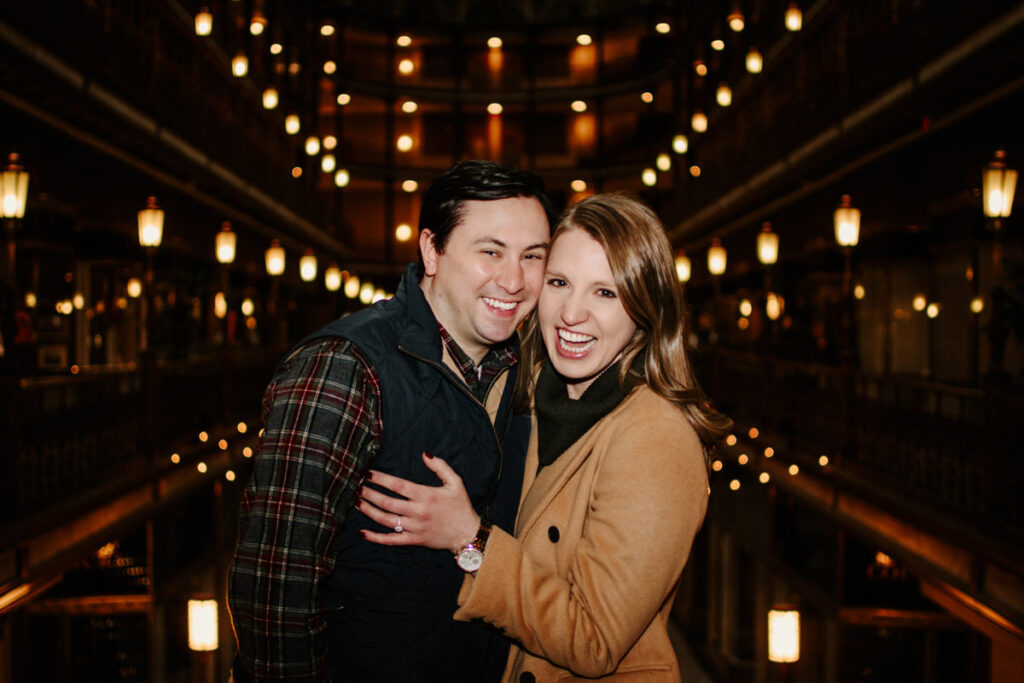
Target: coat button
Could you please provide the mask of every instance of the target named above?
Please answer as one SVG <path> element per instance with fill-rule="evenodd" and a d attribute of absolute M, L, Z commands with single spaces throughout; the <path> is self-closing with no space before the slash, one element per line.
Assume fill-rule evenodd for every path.
<path fill-rule="evenodd" d="M 548 534 L 550 541 L 554 543 L 559 541 L 560 536 L 558 528 L 555 526 L 551 526 L 548 530 Z"/>
<path fill-rule="evenodd" d="M 532 673 L 527 671 L 522 673 L 519 678 L 520 683 L 535 683 L 535 677 Z"/>

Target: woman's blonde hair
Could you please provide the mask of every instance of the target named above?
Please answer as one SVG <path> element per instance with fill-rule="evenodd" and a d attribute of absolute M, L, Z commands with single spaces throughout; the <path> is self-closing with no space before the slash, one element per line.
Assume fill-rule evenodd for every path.
<path fill-rule="evenodd" d="M 625 348 L 619 362 L 619 381 L 625 390 L 642 383 L 678 406 L 707 447 L 717 442 L 731 428 L 731 421 L 712 408 L 694 376 L 685 341 L 686 313 L 672 257 L 672 250 L 661 222 L 653 211 L 639 201 L 624 194 L 606 193 L 589 197 L 568 208 L 561 218 L 552 237 L 552 247 L 562 234 L 575 229 L 583 230 L 602 246 L 609 262 L 620 298 L 627 313 L 637 326 L 636 332 Z M 535 315 L 524 325 L 522 346 L 523 356 L 522 374 L 529 380 L 521 385 L 524 392 L 531 392 L 537 364 L 545 358 L 545 350 Z M 646 350 L 644 377 L 630 371 L 635 357 Z M 528 401 L 529 393 L 521 396 Z"/>

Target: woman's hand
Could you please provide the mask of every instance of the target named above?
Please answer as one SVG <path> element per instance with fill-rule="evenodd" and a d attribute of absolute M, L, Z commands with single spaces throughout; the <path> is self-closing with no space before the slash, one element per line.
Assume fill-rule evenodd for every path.
<path fill-rule="evenodd" d="M 356 493 L 360 498 L 356 508 L 372 520 L 386 527 L 396 528 L 396 532 L 377 533 L 366 530 L 361 531 L 362 536 L 369 541 L 384 545 L 415 545 L 438 549 L 446 549 L 454 553 L 464 544 L 474 538 L 480 526 L 480 518 L 474 510 L 460 478 L 442 459 L 423 453 L 424 464 L 442 481 L 442 486 L 426 486 L 373 470 L 368 471 L 366 480 L 405 498 L 400 499 L 364 486 Z"/>

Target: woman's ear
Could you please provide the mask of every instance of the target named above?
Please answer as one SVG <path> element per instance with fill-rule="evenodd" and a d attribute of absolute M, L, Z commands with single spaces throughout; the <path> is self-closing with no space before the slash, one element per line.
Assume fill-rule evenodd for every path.
<path fill-rule="evenodd" d="M 431 230 L 427 229 L 420 230 L 419 241 L 419 246 L 424 269 L 424 276 L 432 276 L 436 274 L 438 257 L 438 252 L 435 246 L 435 235 Z"/>

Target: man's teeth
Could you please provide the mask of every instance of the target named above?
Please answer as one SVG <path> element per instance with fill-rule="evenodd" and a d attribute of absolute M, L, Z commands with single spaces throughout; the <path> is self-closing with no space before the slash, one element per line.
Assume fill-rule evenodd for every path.
<path fill-rule="evenodd" d="M 558 336 L 564 341 L 572 343 L 585 343 L 594 340 L 595 338 L 589 335 L 563 330 L 558 330 Z"/>
<path fill-rule="evenodd" d="M 510 302 L 506 302 L 499 300 L 486 297 L 483 297 L 484 301 L 489 305 L 496 308 L 503 310 L 511 310 L 515 308 L 518 303 L 514 301 Z"/>

